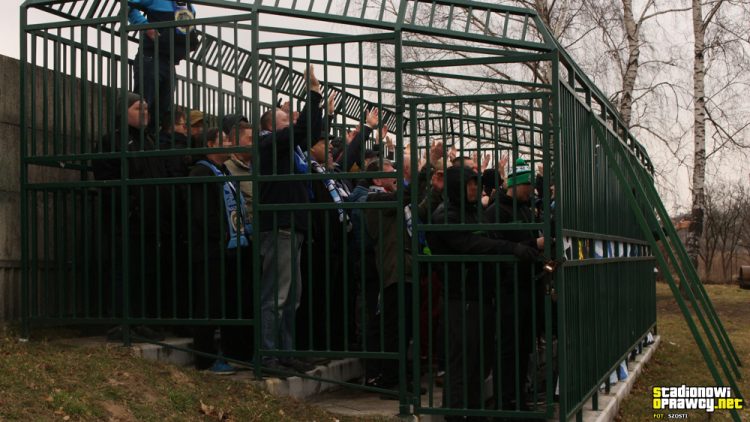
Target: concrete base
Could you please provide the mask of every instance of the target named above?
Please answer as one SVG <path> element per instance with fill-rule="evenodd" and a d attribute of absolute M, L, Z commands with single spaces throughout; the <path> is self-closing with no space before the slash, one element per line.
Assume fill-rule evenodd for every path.
<path fill-rule="evenodd" d="M 189 366 L 193 364 L 194 360 L 194 355 L 188 352 L 168 347 L 147 343 L 138 343 L 131 346 L 134 354 L 149 360 L 169 363 L 178 366 Z M 189 348 L 192 343 L 192 339 L 188 338 L 166 338 L 163 343 L 182 348 Z"/>
<path fill-rule="evenodd" d="M 384 400 L 377 394 L 347 389 L 338 389 L 314 397 L 311 402 L 332 413 L 346 416 L 361 417 L 395 417 L 398 413 L 398 400 Z M 629 393 L 637 378 L 641 373 L 645 364 L 653 355 L 661 340 L 660 336 L 655 336 L 653 344 L 644 348 L 642 353 L 636 356 L 636 360 L 628 363 L 629 378 L 612 386 L 609 394 L 599 393 L 599 411 L 593 411 L 591 399 L 583 407 L 583 422 L 607 422 L 615 420 L 621 403 Z M 422 396 L 423 406 L 441 407 L 442 399 L 442 388 L 436 387 L 432 393 L 432 403 L 427 402 L 429 395 Z M 438 422 L 445 420 L 441 415 L 418 415 L 420 421 Z M 556 410 L 554 418 L 549 422 L 558 421 L 559 417 Z M 423 382 L 424 387 L 428 386 Z M 575 417 L 569 420 L 574 421 Z"/>
<path fill-rule="evenodd" d="M 356 417 L 393 417 L 398 415 L 398 400 L 383 400 L 380 395 L 351 388 L 342 388 L 338 384 L 300 377 L 290 377 L 286 379 L 270 378 L 258 380 L 252 371 L 242 370 L 228 378 L 241 382 L 247 382 L 264 389 L 273 395 L 293 397 L 302 400 L 307 400 L 335 414 Z M 609 393 L 599 393 L 599 410 L 593 410 L 591 399 L 583 407 L 583 422 L 607 422 L 615 420 L 621 403 L 629 393 L 647 361 L 651 358 L 661 342 L 661 336 L 655 336 L 653 344 L 644 348 L 642 353 L 636 356 L 634 361 L 628 361 L 628 378 L 612 386 Z M 308 374 L 319 378 L 343 382 L 361 378 L 364 372 L 361 359 L 342 359 L 332 361 L 327 365 L 318 367 Z M 193 365 L 193 354 L 179 350 L 148 343 L 137 343 L 131 346 L 134 354 L 143 358 L 183 366 Z M 64 340 L 65 343 L 80 345 L 91 345 L 104 343 L 104 337 L 86 337 L 82 338 Z M 427 402 L 428 395 L 422 396 L 423 406 L 434 406 L 439 407 L 442 401 L 442 388 L 434 387 L 432 399 L 432 403 Z M 193 339 L 185 338 L 168 338 L 163 343 L 183 348 L 189 347 Z M 428 415 L 419 415 L 418 419 L 424 421 L 443 421 L 442 416 Z"/>
<path fill-rule="evenodd" d="M 257 384 L 272 394 L 279 396 L 289 396 L 298 399 L 308 399 L 323 392 L 340 388 L 338 384 L 328 383 L 313 379 L 298 377 L 294 376 L 286 379 L 271 378 L 265 379 Z M 338 381 L 348 381 L 362 377 L 363 373 L 363 369 L 360 359 L 351 359 L 334 360 L 325 366 L 319 366 L 308 374 L 316 377 Z"/>
<path fill-rule="evenodd" d="M 277 396 L 287 396 L 305 400 L 330 390 L 339 388 L 338 384 L 325 382 L 318 380 L 293 376 L 285 379 L 273 378 L 268 378 L 261 380 L 256 380 L 253 371 L 243 368 L 230 378 L 251 383 Z M 138 343 L 131 346 L 134 354 L 149 360 L 164 362 L 179 366 L 191 366 L 194 360 L 193 354 L 185 351 L 148 343 Z M 307 374 L 320 378 L 343 382 L 355 379 L 361 378 L 364 372 L 360 359 L 342 359 L 332 361 L 324 366 L 319 366 Z M 185 338 L 167 338 L 164 343 L 182 348 L 189 348 L 193 339 Z"/>
<path fill-rule="evenodd" d="M 615 420 L 621 403 L 628 395 L 645 365 L 652 357 L 661 340 L 661 336 L 655 336 L 653 344 L 644 348 L 642 353 L 636 356 L 635 361 L 628 361 L 628 378 L 624 381 L 619 382 L 611 387 L 610 394 L 600 393 L 598 398 L 599 410 L 597 411 L 592 410 L 592 401 L 590 400 L 584 405 L 583 422 L 607 422 Z"/>
<path fill-rule="evenodd" d="M 343 388 L 337 384 L 294 376 L 286 379 L 270 378 L 257 380 L 251 370 L 241 370 L 235 375 L 228 377 L 239 382 L 247 382 L 278 396 L 286 396 L 309 401 L 334 414 L 357 417 L 394 417 L 398 415 L 399 405 L 398 400 L 384 400 L 377 394 L 350 388 Z M 644 348 L 642 353 L 636 356 L 635 361 L 628 361 L 629 378 L 612 386 L 609 394 L 599 393 L 599 410 L 593 411 L 591 399 L 583 406 L 583 422 L 607 422 L 615 420 L 621 403 L 628 395 L 647 362 L 653 355 L 661 340 L 661 336 L 655 336 L 653 344 Z M 361 360 L 352 358 L 331 361 L 327 366 L 319 366 L 308 374 L 320 378 L 342 382 L 361 378 L 363 374 L 363 366 Z M 135 355 L 152 360 L 166 362 L 179 366 L 192 366 L 193 355 L 187 352 L 157 345 L 145 343 L 138 343 L 131 346 Z M 432 393 L 432 404 L 428 401 L 429 394 L 422 396 L 423 406 L 441 407 L 442 399 L 442 388 L 435 387 Z M 101 345 L 105 342 L 103 337 L 87 337 L 83 338 L 63 340 L 64 342 L 79 345 Z M 164 343 L 183 348 L 189 347 L 193 339 L 185 338 L 168 338 Z M 443 421 L 442 416 L 426 415 L 417 415 L 418 420 L 427 421 Z"/>

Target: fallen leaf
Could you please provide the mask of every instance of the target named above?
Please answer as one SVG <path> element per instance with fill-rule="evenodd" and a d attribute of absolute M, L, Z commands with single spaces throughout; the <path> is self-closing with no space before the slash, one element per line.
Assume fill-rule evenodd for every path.
<path fill-rule="evenodd" d="M 226 422 L 230 420 L 230 413 L 222 410 L 216 410 L 215 406 L 208 405 L 204 403 L 200 399 L 200 412 L 207 416 L 215 419 L 221 422 Z"/>
<path fill-rule="evenodd" d="M 207 405 L 200 400 L 200 407 L 201 413 L 202 413 L 210 417 L 214 410 L 213 406 L 211 406 Z"/>

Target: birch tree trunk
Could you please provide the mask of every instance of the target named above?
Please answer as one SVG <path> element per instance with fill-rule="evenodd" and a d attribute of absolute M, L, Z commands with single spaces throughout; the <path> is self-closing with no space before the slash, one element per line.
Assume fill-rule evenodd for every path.
<path fill-rule="evenodd" d="M 705 179 L 706 161 L 705 138 L 705 64 L 704 60 L 705 44 L 705 27 L 702 14 L 702 5 L 700 0 L 692 0 L 692 8 L 694 39 L 694 71 L 693 75 L 694 91 L 694 160 L 692 183 L 692 202 L 691 217 L 692 223 L 689 229 L 686 241 L 686 245 L 689 257 L 697 270 L 700 242 L 703 232 L 705 201 Z"/>
<path fill-rule="evenodd" d="M 640 25 L 636 21 L 633 14 L 632 0 L 622 0 L 623 10 L 623 23 L 628 44 L 628 58 L 625 71 L 623 75 L 622 88 L 622 94 L 620 99 L 619 110 L 625 126 L 630 128 L 633 100 L 633 93 L 638 73 L 640 50 Z"/>

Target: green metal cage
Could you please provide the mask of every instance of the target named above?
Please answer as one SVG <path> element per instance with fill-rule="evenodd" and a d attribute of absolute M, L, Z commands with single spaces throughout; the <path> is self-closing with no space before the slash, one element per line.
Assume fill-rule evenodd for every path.
<path fill-rule="evenodd" d="M 672 269 L 690 285 L 692 311 L 680 302 L 695 334 L 694 313 L 712 349 L 699 342 L 704 356 L 718 355 L 723 376 L 709 363 L 715 380 L 733 382 L 739 361 L 699 282 L 686 262 L 653 186 L 653 166 L 644 148 L 628 132 L 615 109 L 553 38 L 535 11 L 475 1 L 194 0 L 197 16 L 178 25 L 190 25 L 197 39 L 176 44 L 175 21 L 129 24 L 126 0 L 27 0 L 21 8 L 22 118 L 21 159 L 24 333 L 39 325 L 122 325 L 125 345 L 140 338 L 135 326 L 227 328 L 241 331 L 249 354 L 228 359 L 252 365 L 258 376 L 270 374 L 265 359 L 297 357 L 354 358 L 396 371 L 398 384 L 393 390 L 354 381 L 324 381 L 398 397 L 399 413 L 581 420 L 583 405 L 609 383 L 610 374 L 656 331 L 654 266 Z M 460 207 L 460 223 L 433 220 L 450 201 L 445 191 L 429 194 L 434 179 L 448 174 L 452 150 L 465 162 L 485 160 L 495 173 L 478 173 L 477 185 L 493 187 L 487 201 L 493 201 L 520 156 L 534 169 L 543 165 L 534 221 L 523 220 L 521 200 L 513 199 L 510 221 L 488 222 L 481 201 Z M 175 134 L 151 146 L 146 126 L 131 140 L 122 128 L 128 123 L 126 92 L 145 85 L 144 70 L 158 70 L 166 62 L 171 94 L 148 107 L 168 104 L 169 114 L 151 116 L 156 127 L 180 117 L 179 109 L 203 111 L 201 132 L 186 149 L 177 149 Z M 275 272 L 287 265 L 278 262 L 280 235 L 299 232 L 305 240 L 287 263 L 303 276 L 287 290 L 290 297 L 300 297 L 290 347 L 264 347 L 262 330 L 282 328 L 280 319 L 262 322 L 264 288 L 271 289 L 280 308 L 282 285 L 264 285 L 264 238 L 276 248 Z M 231 250 L 203 240 L 213 235 L 207 216 L 196 224 L 195 215 L 207 215 L 211 188 L 226 182 L 252 185 L 251 215 L 255 232 L 248 248 Z M 332 99 L 333 116 L 322 121 L 324 131 L 340 138 L 343 163 L 357 163 L 336 173 L 300 174 L 278 170 L 292 165 L 291 144 L 310 152 L 319 140 L 312 131 L 317 110 L 304 73 L 312 64 L 321 83 L 323 102 Z M 384 201 L 280 203 L 264 202 L 259 192 L 271 183 L 346 184 L 395 178 L 395 193 Z M 508 254 L 462 252 L 426 253 L 422 236 L 534 232 L 546 240 L 535 264 L 527 264 Z M 249 153 L 253 172 L 218 176 L 138 177 L 138 164 L 209 154 Z M 305 122 L 302 139 L 268 143 L 274 168 L 260 172 L 263 136 L 263 114 L 276 108 L 279 97 Z M 245 116 L 252 127 L 252 146 L 207 146 L 207 129 L 234 112 Z M 369 221 L 350 232 L 335 226 L 339 212 Z M 162 33 L 150 60 L 144 59 L 145 32 L 154 29 Z M 364 133 L 359 150 L 351 152 L 344 140 L 358 125 Z M 119 176 L 104 180 L 95 176 L 97 165 L 116 163 Z M 368 109 L 378 108 L 376 130 L 366 131 Z M 283 224 L 284 215 L 307 215 L 303 226 Z M 366 167 L 368 149 L 378 166 Z M 461 178 L 460 196 L 464 198 L 469 185 Z M 147 233 L 153 218 L 159 233 Z M 664 235 L 667 253 L 656 247 Z M 389 141 L 378 133 L 387 125 Z M 451 279 L 451 267 L 464 276 Z M 365 245 L 368 230 L 375 244 Z M 197 349 L 197 356 L 216 357 Z M 325 135 L 324 146 L 336 143 Z M 478 316 L 467 316 L 478 305 Z"/>

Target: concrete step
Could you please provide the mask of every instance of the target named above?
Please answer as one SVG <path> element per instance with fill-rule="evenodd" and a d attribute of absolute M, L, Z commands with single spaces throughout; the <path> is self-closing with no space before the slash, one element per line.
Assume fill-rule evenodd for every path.
<path fill-rule="evenodd" d="M 164 362 L 178 366 L 189 366 L 193 365 L 194 359 L 193 353 L 181 350 L 171 347 L 148 343 L 135 343 L 131 345 L 131 349 L 135 355 L 153 361 Z M 173 337 L 171 338 L 166 338 L 163 343 L 180 348 L 189 348 L 192 344 L 192 338 Z"/>
<path fill-rule="evenodd" d="M 292 376 L 285 379 L 273 378 L 256 379 L 253 370 L 241 370 L 230 378 L 249 382 L 277 396 L 287 396 L 302 400 L 310 398 L 323 392 L 339 388 L 338 384 L 297 376 Z M 319 366 L 306 374 L 319 378 L 340 382 L 345 382 L 363 377 L 364 370 L 360 359 L 349 358 L 345 359 L 333 360 L 328 364 Z M 179 366 L 191 366 L 194 361 L 194 355 L 189 352 L 161 345 L 146 343 L 132 344 L 131 348 L 136 356 L 155 361 L 164 362 Z M 162 343 L 181 348 L 189 348 L 192 342 L 192 338 L 167 338 Z"/>
<path fill-rule="evenodd" d="M 260 387 L 277 396 L 287 396 L 302 400 L 310 399 L 324 392 L 336 390 L 342 387 L 337 384 L 304 377 L 292 376 L 285 379 L 273 378 L 265 378 L 261 380 L 256 380 L 254 374 L 250 371 L 243 371 L 233 377 L 240 379 L 246 379 L 253 384 Z M 363 376 L 364 370 L 360 359 L 352 358 L 333 360 L 325 366 L 319 366 L 306 374 L 319 378 L 340 382 L 344 382 L 358 379 Z"/>

